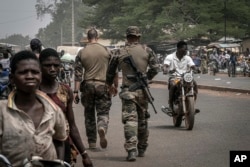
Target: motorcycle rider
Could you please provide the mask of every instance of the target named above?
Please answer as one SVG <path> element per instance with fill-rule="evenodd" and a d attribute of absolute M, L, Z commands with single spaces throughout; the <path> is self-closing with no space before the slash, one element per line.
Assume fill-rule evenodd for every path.
<path fill-rule="evenodd" d="M 168 87 L 169 91 L 169 111 L 170 109 L 173 113 L 174 112 L 173 107 L 173 98 L 176 85 L 174 81 L 175 77 L 179 74 L 182 74 L 190 70 L 190 69 L 195 70 L 196 70 L 195 64 L 194 63 L 191 57 L 187 55 L 187 51 L 188 51 L 187 47 L 187 43 L 183 41 L 179 41 L 177 44 L 177 51 L 167 56 L 164 61 L 163 70 L 163 74 L 167 74 L 168 73 L 170 74 Z M 194 88 L 196 93 L 198 93 L 197 88 L 195 81 L 194 82 Z"/>
<path fill-rule="evenodd" d="M 214 51 L 209 55 L 209 64 L 212 65 L 212 63 L 215 63 L 216 67 L 216 72 L 220 71 L 219 70 L 220 63 L 219 58 L 219 56 L 216 49 L 212 50 Z"/>

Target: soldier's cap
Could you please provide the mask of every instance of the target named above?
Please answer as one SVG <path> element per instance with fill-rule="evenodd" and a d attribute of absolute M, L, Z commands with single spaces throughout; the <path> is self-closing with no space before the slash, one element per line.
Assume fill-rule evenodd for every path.
<path fill-rule="evenodd" d="M 128 36 L 129 35 L 139 36 L 137 37 L 141 36 L 141 34 L 139 28 L 136 26 L 129 26 L 126 31 L 126 35 Z"/>

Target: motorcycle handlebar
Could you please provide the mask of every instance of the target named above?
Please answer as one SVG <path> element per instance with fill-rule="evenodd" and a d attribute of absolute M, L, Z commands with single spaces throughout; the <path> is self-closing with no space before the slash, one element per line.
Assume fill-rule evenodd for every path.
<path fill-rule="evenodd" d="M 183 73 L 181 73 L 175 69 L 171 70 L 170 71 L 171 74 L 175 73 L 179 75 L 180 76 L 182 76 L 186 73 L 191 73 L 189 72 L 193 73 L 193 69 L 191 69 Z"/>

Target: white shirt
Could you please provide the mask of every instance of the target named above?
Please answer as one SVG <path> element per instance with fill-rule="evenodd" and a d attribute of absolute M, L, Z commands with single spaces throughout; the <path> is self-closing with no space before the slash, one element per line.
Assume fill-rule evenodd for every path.
<path fill-rule="evenodd" d="M 225 54 L 225 59 L 228 60 L 230 59 L 230 55 L 229 54 Z"/>
<path fill-rule="evenodd" d="M 190 70 L 190 67 L 195 65 L 191 57 L 186 55 L 180 60 L 177 58 L 176 53 L 175 51 L 174 53 L 173 53 L 169 55 L 165 58 L 164 63 L 165 64 L 169 66 L 169 70 L 174 70 L 174 69 L 178 72 L 170 75 L 173 75 L 182 74 Z"/>

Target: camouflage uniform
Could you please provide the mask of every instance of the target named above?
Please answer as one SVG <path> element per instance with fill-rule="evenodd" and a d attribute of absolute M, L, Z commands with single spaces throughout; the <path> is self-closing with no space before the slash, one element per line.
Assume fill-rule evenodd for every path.
<path fill-rule="evenodd" d="M 122 82 L 121 91 L 119 95 L 122 101 L 122 121 L 124 125 L 125 144 L 124 145 L 126 151 L 135 150 L 140 150 L 145 151 L 148 145 L 148 138 L 149 134 L 148 127 L 148 100 L 145 96 L 143 89 L 138 89 L 134 91 L 129 91 L 130 86 L 135 83 L 135 81 L 129 80 L 126 75 L 134 75 L 135 73 L 130 65 L 124 62 L 124 58 L 131 55 L 133 59 L 138 70 L 144 74 L 150 80 L 158 73 L 159 69 L 159 65 L 156 56 L 153 51 L 149 48 L 142 45 L 138 43 L 131 43 L 126 45 L 122 50 L 116 51 L 117 55 L 114 55 L 113 61 L 117 62 L 119 70 L 123 71 L 122 72 L 122 78 L 123 78 Z M 139 33 L 138 27 L 133 26 L 128 28 L 127 33 L 131 33 L 135 32 L 135 35 Z M 110 69 L 107 76 L 111 73 L 114 69 Z M 149 66 L 149 70 L 147 71 L 148 66 Z"/>
<path fill-rule="evenodd" d="M 83 49 L 79 52 L 76 58 L 75 65 L 75 81 L 82 81 L 80 89 L 81 93 L 82 91 L 81 98 L 81 102 L 85 109 L 84 112 L 85 118 L 85 122 L 86 134 L 88 138 L 88 143 L 91 144 L 91 143 L 95 144 L 97 140 L 97 131 L 100 127 L 104 128 L 106 134 L 108 129 L 109 117 L 109 113 L 111 105 L 111 97 L 107 90 L 105 83 L 106 77 L 106 73 L 108 66 L 109 61 L 111 57 L 109 50 L 105 47 L 97 43 L 90 43 Z M 84 72 L 84 79 L 82 82 L 83 70 Z M 97 113 L 97 119 L 96 115 Z"/>

